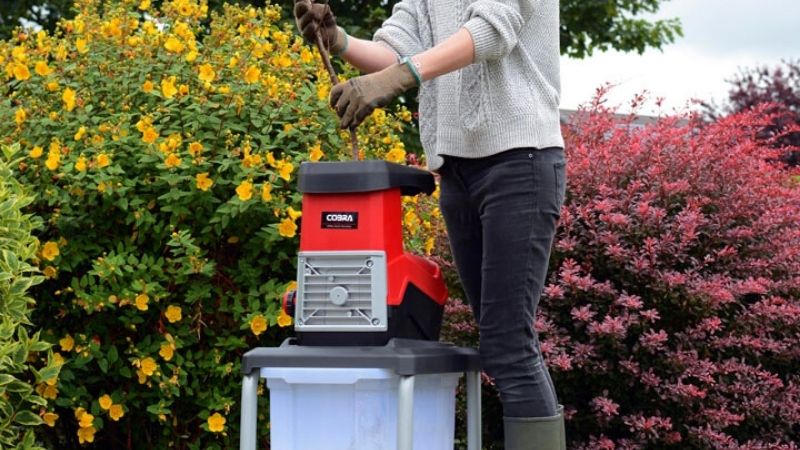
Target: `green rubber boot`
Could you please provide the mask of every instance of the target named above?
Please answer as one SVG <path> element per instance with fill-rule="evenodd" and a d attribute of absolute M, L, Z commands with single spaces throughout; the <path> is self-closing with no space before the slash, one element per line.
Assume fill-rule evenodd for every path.
<path fill-rule="evenodd" d="M 550 417 L 504 417 L 505 450 L 565 450 L 566 446 L 563 415 L 563 407 L 559 405 L 558 414 Z"/>

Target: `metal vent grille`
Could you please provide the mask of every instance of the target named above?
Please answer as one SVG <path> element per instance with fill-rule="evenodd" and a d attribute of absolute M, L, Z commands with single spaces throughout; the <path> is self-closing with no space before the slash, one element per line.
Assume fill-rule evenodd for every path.
<path fill-rule="evenodd" d="M 301 252 L 298 258 L 298 290 L 296 310 L 296 330 L 301 331 L 383 331 L 387 330 L 386 281 L 386 265 L 384 252 Z"/>

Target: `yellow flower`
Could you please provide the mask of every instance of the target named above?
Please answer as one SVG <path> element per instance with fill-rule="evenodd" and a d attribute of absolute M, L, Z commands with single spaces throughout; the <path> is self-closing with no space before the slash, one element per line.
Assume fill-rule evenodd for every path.
<path fill-rule="evenodd" d="M 208 191 L 214 182 L 212 179 L 208 178 L 208 172 L 203 172 L 205 173 L 200 173 L 196 175 L 196 187 L 203 191 Z"/>
<path fill-rule="evenodd" d="M 198 78 L 202 81 L 208 83 L 213 82 L 216 76 L 216 74 L 211 65 L 206 63 L 200 66 Z"/>
<path fill-rule="evenodd" d="M 81 54 L 84 54 L 88 52 L 88 44 L 86 39 L 82 39 L 80 38 L 76 40 L 76 47 L 77 51 Z"/>
<path fill-rule="evenodd" d="M 53 152 L 48 152 L 48 157 L 45 162 L 45 165 L 49 170 L 54 171 L 58 168 L 60 161 L 60 154 Z"/>
<path fill-rule="evenodd" d="M 170 305 L 167 309 L 165 313 L 166 317 L 170 323 L 174 323 L 182 319 L 182 309 L 178 306 Z"/>
<path fill-rule="evenodd" d="M 99 398 L 98 402 L 100 407 L 104 410 L 109 410 L 113 403 L 113 402 L 112 398 L 107 394 L 105 394 Z"/>
<path fill-rule="evenodd" d="M 281 310 L 277 319 L 277 324 L 281 327 L 286 327 L 291 325 L 292 323 L 292 317 L 287 314 L 281 308 Z"/>
<path fill-rule="evenodd" d="M 32 158 L 37 159 L 41 157 L 43 153 L 43 148 L 40 146 L 36 146 L 30 151 L 29 156 Z"/>
<path fill-rule="evenodd" d="M 161 83 L 161 87 L 162 93 L 165 98 L 170 99 L 176 95 L 178 91 L 175 85 L 176 76 L 170 76 L 172 77 L 162 79 Z"/>
<path fill-rule="evenodd" d="M 67 88 L 63 91 L 62 98 L 65 107 L 68 111 L 72 111 L 75 106 L 76 97 L 76 93 L 72 88 Z"/>
<path fill-rule="evenodd" d="M 173 358 L 175 349 L 173 343 L 166 342 L 160 345 L 159 355 L 166 361 L 170 361 Z"/>
<path fill-rule="evenodd" d="M 66 47 L 62 42 L 57 48 L 55 54 L 55 59 L 59 61 L 63 61 L 66 60 L 68 52 Z"/>
<path fill-rule="evenodd" d="M 21 62 L 23 62 L 27 61 L 27 58 L 26 49 L 24 46 L 20 45 L 13 48 L 11 53 L 14 60 Z"/>
<path fill-rule="evenodd" d="M 144 375 L 148 376 L 152 376 L 157 368 L 157 365 L 154 359 L 150 357 L 147 357 L 141 361 L 141 369 Z"/>
<path fill-rule="evenodd" d="M 278 230 L 280 235 L 284 237 L 291 238 L 296 235 L 297 226 L 294 221 L 290 218 L 284 218 L 278 226 Z"/>
<path fill-rule="evenodd" d="M 152 127 L 147 127 L 143 132 L 142 140 L 146 143 L 153 144 L 159 136 L 159 133 Z"/>
<path fill-rule="evenodd" d="M 71 351 L 74 347 L 74 340 L 69 334 L 59 340 L 59 344 L 62 350 L 67 352 Z"/>
<path fill-rule="evenodd" d="M 261 196 L 262 200 L 266 202 L 272 201 L 272 197 L 271 192 L 272 187 L 270 183 L 265 183 L 262 187 Z"/>
<path fill-rule="evenodd" d="M 77 132 L 75 133 L 74 138 L 75 141 L 79 141 L 83 138 L 87 131 L 87 130 L 85 126 L 81 126 Z"/>
<path fill-rule="evenodd" d="M 74 167 L 77 171 L 82 172 L 86 171 L 87 167 L 86 162 L 86 158 L 82 155 L 81 155 L 76 162 Z"/>
<path fill-rule="evenodd" d="M 83 412 L 78 420 L 79 420 L 79 426 L 82 428 L 87 428 L 92 426 L 94 420 L 94 416 L 91 414 L 87 412 Z"/>
<path fill-rule="evenodd" d="M 278 56 L 277 60 L 277 64 L 281 67 L 285 68 L 290 66 L 292 65 L 292 61 L 290 57 L 287 53 L 282 53 Z"/>
<path fill-rule="evenodd" d="M 42 257 L 49 261 L 53 261 L 60 253 L 59 248 L 57 243 L 53 241 L 49 241 L 44 244 L 42 251 Z"/>
<path fill-rule="evenodd" d="M 174 168 L 180 166 L 181 162 L 181 159 L 174 153 L 169 153 L 169 154 L 165 160 L 165 165 L 169 168 Z"/>
<path fill-rule="evenodd" d="M 143 293 L 138 295 L 137 295 L 135 299 L 135 305 L 139 310 L 144 311 L 148 310 L 149 295 Z"/>
<path fill-rule="evenodd" d="M 146 93 L 150 93 L 154 89 L 154 85 L 151 80 L 148 80 L 144 82 L 142 86 L 142 90 Z"/>
<path fill-rule="evenodd" d="M 411 121 L 413 117 L 411 112 L 407 109 L 406 108 L 402 108 L 402 109 L 398 114 L 399 118 L 404 121 L 406 122 L 410 122 Z"/>
<path fill-rule="evenodd" d="M 435 241 L 434 237 L 429 237 L 426 241 L 424 246 L 424 250 L 426 254 L 426 255 L 430 255 L 433 249 L 435 242 Z"/>
<path fill-rule="evenodd" d="M 52 362 L 57 366 L 59 366 L 63 365 L 65 361 L 62 355 L 61 354 L 56 352 L 57 353 L 53 353 L 53 358 Z"/>
<path fill-rule="evenodd" d="M 57 81 L 51 81 L 47 83 L 46 88 L 48 91 L 53 92 L 57 90 L 58 90 L 59 85 Z"/>
<path fill-rule="evenodd" d="M 112 404 L 109 410 L 109 414 L 110 418 L 114 421 L 119 421 L 120 418 L 124 416 L 124 411 L 122 406 L 117 404 Z"/>
<path fill-rule="evenodd" d="M 292 163 L 285 161 L 280 161 L 278 164 L 278 168 L 279 176 L 286 181 L 290 181 L 291 175 L 294 169 Z"/>
<path fill-rule="evenodd" d="M 138 9 L 144 11 L 150 8 L 151 4 L 151 0 L 141 0 L 140 5 L 139 3 Z"/>
<path fill-rule="evenodd" d="M 189 93 L 189 89 L 188 85 L 184 84 L 182 84 L 178 87 L 179 93 L 182 97 L 183 96 L 187 95 Z"/>
<path fill-rule="evenodd" d="M 57 272 L 57 270 L 52 266 L 48 266 L 43 269 L 43 274 L 46 278 L 51 279 L 56 278 Z"/>
<path fill-rule="evenodd" d="M 55 426 L 55 422 L 59 417 L 59 415 L 55 413 L 50 412 L 46 412 L 42 417 L 43 421 L 50 427 L 54 427 Z"/>
<path fill-rule="evenodd" d="M 194 157 L 195 157 L 199 156 L 203 149 L 203 145 L 199 142 L 196 141 L 189 144 L 188 149 L 189 153 Z"/>
<path fill-rule="evenodd" d="M 57 388 L 46 383 L 41 383 L 36 386 L 36 391 L 38 394 L 46 399 L 56 399 L 58 394 Z"/>
<path fill-rule="evenodd" d="M 15 121 L 18 126 L 23 124 L 22 123 L 27 119 L 27 114 L 25 110 L 22 108 L 18 108 L 15 113 Z"/>
<path fill-rule="evenodd" d="M 264 316 L 260 314 L 258 314 L 251 319 L 250 324 L 250 328 L 253 333 L 257 336 L 263 333 L 267 329 L 268 325 L 266 320 Z"/>
<path fill-rule="evenodd" d="M 96 432 L 96 428 L 89 426 L 91 427 L 83 427 L 78 429 L 77 434 L 80 444 L 89 443 L 94 442 L 94 435 Z"/>
<path fill-rule="evenodd" d="M 406 153 L 402 146 L 402 143 L 400 143 L 393 147 L 386 155 L 386 160 L 397 163 L 401 163 L 405 162 L 406 157 Z"/>
<path fill-rule="evenodd" d="M 234 56 L 232 56 L 229 60 L 228 67 L 230 68 L 235 68 L 239 61 L 238 57 Z"/>
<path fill-rule="evenodd" d="M 320 83 L 317 87 L 317 95 L 318 99 L 322 101 L 326 101 L 329 99 L 331 86 L 327 83 Z"/>
<path fill-rule="evenodd" d="M 20 63 L 14 63 L 12 71 L 14 76 L 17 81 L 24 81 L 29 79 L 31 75 L 27 65 Z"/>
<path fill-rule="evenodd" d="M 253 190 L 253 186 L 252 182 L 248 181 L 243 181 L 236 189 L 237 197 L 242 201 L 247 201 L 252 198 Z"/>
<path fill-rule="evenodd" d="M 103 168 L 109 166 L 111 162 L 110 157 L 104 153 L 100 153 L 96 158 L 96 163 L 99 168 Z"/>
<path fill-rule="evenodd" d="M 164 45 L 165 49 L 173 53 L 181 53 L 185 47 L 183 43 L 174 36 L 170 36 L 166 41 Z"/>
<path fill-rule="evenodd" d="M 185 59 L 188 62 L 194 62 L 197 58 L 199 55 L 197 51 L 196 50 L 192 50 L 186 54 Z"/>
<path fill-rule="evenodd" d="M 224 426 L 227 420 L 223 416 L 218 413 L 214 413 L 214 414 L 208 417 L 207 422 L 209 431 L 217 433 L 224 431 Z"/>
<path fill-rule="evenodd" d="M 52 73 L 52 69 L 47 65 L 46 61 L 37 61 L 35 65 L 35 72 L 39 75 L 44 77 Z"/>
<path fill-rule="evenodd" d="M 313 53 L 306 48 L 305 47 L 301 50 L 300 57 L 301 61 L 304 63 L 308 63 L 312 61 L 313 57 Z"/>
<path fill-rule="evenodd" d="M 321 158 L 325 156 L 324 152 L 321 149 L 321 145 L 322 144 L 318 143 L 312 147 L 310 151 L 309 158 L 310 161 L 315 162 L 319 161 Z"/>
<path fill-rule="evenodd" d="M 413 234 L 417 231 L 421 222 L 419 218 L 413 210 L 409 210 L 404 217 L 404 223 L 409 232 Z"/>
<path fill-rule="evenodd" d="M 287 208 L 287 212 L 291 219 L 294 220 L 302 216 L 302 212 L 294 210 L 291 206 Z"/>
<path fill-rule="evenodd" d="M 244 78 L 245 82 L 251 84 L 255 83 L 259 81 L 261 75 L 261 71 L 258 67 L 254 66 L 250 66 L 245 73 Z"/>

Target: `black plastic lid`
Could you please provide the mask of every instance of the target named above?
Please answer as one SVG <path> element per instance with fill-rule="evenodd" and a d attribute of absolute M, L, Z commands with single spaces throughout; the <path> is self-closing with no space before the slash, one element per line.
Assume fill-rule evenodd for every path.
<path fill-rule="evenodd" d="M 455 346 L 451 344 L 421 340 L 393 338 L 385 346 L 343 347 L 320 347 L 295 345 L 293 338 L 289 338 L 279 347 L 262 347 L 248 351 L 242 358 L 242 373 L 249 374 L 253 370 L 266 367 L 317 368 L 380 368 L 393 370 L 397 374 L 403 376 L 409 375 L 476 371 L 480 369 L 480 357 L 477 349 Z"/>
<path fill-rule="evenodd" d="M 436 189 L 433 174 L 427 171 L 382 160 L 367 160 L 365 161 L 319 162 L 305 162 L 301 164 L 298 176 L 298 188 L 301 193 L 345 193 L 378 191 L 396 188 L 400 188 L 402 195 L 413 196 L 422 193 L 430 194 Z"/>

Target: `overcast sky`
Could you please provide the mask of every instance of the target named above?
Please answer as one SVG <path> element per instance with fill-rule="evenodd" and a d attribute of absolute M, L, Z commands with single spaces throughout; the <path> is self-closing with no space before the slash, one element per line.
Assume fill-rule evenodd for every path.
<path fill-rule="evenodd" d="M 800 0 L 669 0 L 664 3 L 656 17 L 667 18 L 676 17 L 681 20 L 684 36 L 661 51 L 647 50 L 644 55 L 607 52 L 582 60 L 562 58 L 562 108 L 573 109 L 591 99 L 596 88 L 607 81 L 616 85 L 608 99 L 614 104 L 625 105 L 637 92 L 648 91 L 651 98 L 664 97 L 664 113 L 683 108 L 692 98 L 711 99 L 721 102 L 725 100 L 729 85 L 724 81 L 732 78 L 743 68 L 778 65 L 782 59 L 800 60 Z M 642 113 L 653 114 L 658 112 L 652 102 Z"/>

